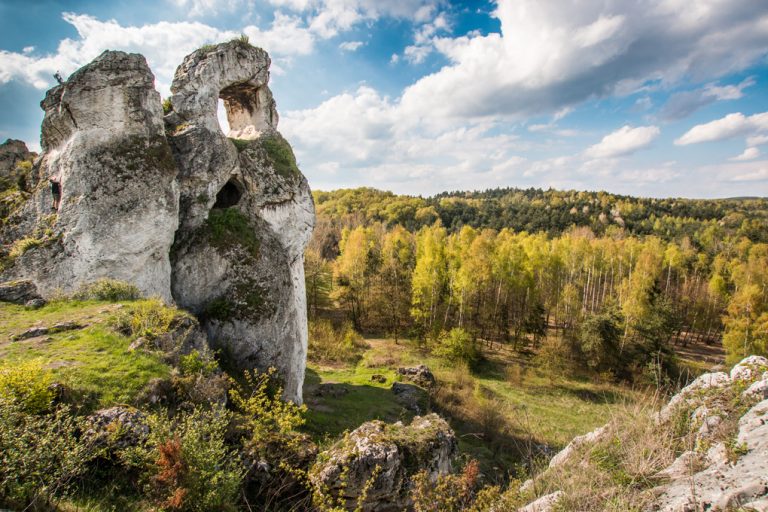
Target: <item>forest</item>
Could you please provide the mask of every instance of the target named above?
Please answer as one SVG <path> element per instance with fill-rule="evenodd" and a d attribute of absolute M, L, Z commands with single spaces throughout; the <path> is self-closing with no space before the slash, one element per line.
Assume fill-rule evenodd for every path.
<path fill-rule="evenodd" d="M 349 321 L 359 333 L 437 342 L 441 350 L 472 363 L 479 358 L 483 345 L 508 344 L 516 349 L 535 348 L 550 364 L 562 368 L 574 367 L 630 380 L 649 375 L 675 375 L 674 346 L 723 344 L 730 364 L 749 354 L 768 354 L 768 199 L 744 198 L 717 200 L 643 199 L 598 192 L 504 189 L 482 192 L 446 193 L 430 198 L 402 196 L 367 188 L 314 193 L 318 215 L 317 227 L 305 261 L 308 305 L 311 320 Z"/>

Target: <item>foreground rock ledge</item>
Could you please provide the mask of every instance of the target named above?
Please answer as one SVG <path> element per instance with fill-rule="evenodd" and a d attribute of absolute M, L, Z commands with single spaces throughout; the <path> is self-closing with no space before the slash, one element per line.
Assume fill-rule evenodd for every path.
<path fill-rule="evenodd" d="M 362 511 L 397 511 L 407 509 L 411 477 L 421 471 L 426 471 L 434 482 L 438 476 L 450 473 L 452 460 L 456 453 L 458 444 L 454 433 L 445 420 L 434 414 L 414 418 L 411 424 L 406 426 L 401 423 L 387 424 L 381 421 L 373 421 L 363 424 L 331 448 L 320 454 L 310 476 L 314 486 L 334 504 L 340 503 L 350 510 L 355 510 L 360 505 Z M 359 499 L 365 492 L 365 502 L 358 504 Z"/>

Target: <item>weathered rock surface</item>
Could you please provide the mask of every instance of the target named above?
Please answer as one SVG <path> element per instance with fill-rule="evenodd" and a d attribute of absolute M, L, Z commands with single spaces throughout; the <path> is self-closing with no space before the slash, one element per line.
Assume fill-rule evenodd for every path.
<path fill-rule="evenodd" d="M 29 151 L 26 145 L 23 141 L 11 139 L 7 139 L 4 143 L 0 144 L 0 178 L 8 178 L 12 176 L 18 164 L 22 162 L 32 160 L 36 155 Z"/>
<path fill-rule="evenodd" d="M 360 509 L 364 511 L 398 511 L 407 509 L 410 477 L 420 471 L 427 471 L 431 479 L 435 480 L 440 475 L 447 474 L 451 468 L 451 462 L 457 450 L 457 439 L 445 420 L 434 414 L 416 418 L 407 427 L 400 423 L 389 425 L 380 421 L 374 421 L 363 424 L 330 449 L 319 456 L 310 477 L 315 488 L 335 502 L 339 501 L 350 510 L 356 509 L 360 497 L 365 493 L 365 499 Z"/>
<path fill-rule="evenodd" d="M 20 281 L 15 281 L 0 283 L 0 301 L 18 304 L 25 304 L 30 301 L 40 299 L 40 296 L 34 283 L 28 280 L 18 280 Z"/>
<path fill-rule="evenodd" d="M 558 491 L 541 497 L 524 507 L 520 508 L 518 512 L 549 512 L 554 511 L 558 501 L 563 495 L 562 491 Z"/>
<path fill-rule="evenodd" d="M 751 408 L 740 420 L 738 435 L 735 441 L 743 454 L 733 463 L 726 459 L 712 460 L 706 468 L 700 471 L 681 470 L 675 473 L 669 472 L 670 476 L 677 476 L 671 483 L 659 489 L 660 493 L 653 510 L 669 511 L 706 510 L 721 511 L 743 509 L 750 506 L 749 510 L 768 510 L 768 449 L 768 400 L 764 400 Z"/>
<path fill-rule="evenodd" d="M 43 102 L 42 154 L 34 165 L 34 191 L 17 193 L 8 204 L 0 204 L 0 213 L 14 218 L 0 228 L 0 242 L 13 263 L 0 274 L 5 281 L 28 279 L 44 298 L 59 292 L 69 293 L 102 277 L 133 283 L 146 295 L 174 302 L 198 315 L 209 343 L 243 369 L 276 367 L 284 382 L 284 397 L 301 403 L 306 356 L 307 328 L 302 255 L 314 225 L 314 206 L 307 182 L 297 166 L 291 147 L 277 131 L 277 108 L 268 86 L 270 59 L 266 52 L 240 40 L 199 49 L 185 58 L 173 79 L 171 109 L 165 117 L 151 71 L 141 55 L 107 51 L 48 92 Z M 219 98 L 224 101 L 231 130 L 229 139 L 220 129 L 216 112 Z M 21 148 L 9 143 L 9 154 Z"/>
<path fill-rule="evenodd" d="M 123 448 L 137 445 L 149 435 L 149 428 L 143 413 L 133 408 L 121 406 L 98 410 L 86 419 L 87 428 L 83 436 L 95 445 L 105 445 L 111 448 Z"/>
<path fill-rule="evenodd" d="M 648 491 L 650 502 L 648 511 L 684 512 L 742 510 L 768 511 L 768 397 L 764 395 L 768 382 L 768 358 L 752 356 L 743 360 L 728 373 L 720 372 L 704 374 L 676 394 L 662 410 L 655 420 L 661 436 L 680 436 L 679 428 L 684 425 L 689 431 L 681 433 L 692 448 L 682 453 L 668 466 L 655 474 L 653 479 L 661 484 Z M 605 440 L 609 424 L 588 434 L 576 438 L 550 461 L 549 468 L 560 472 L 564 466 L 577 472 L 581 460 L 570 460 L 577 456 L 589 457 L 588 452 Z M 550 507 L 544 496 L 541 503 L 533 502 L 521 510 L 540 510 L 531 506 L 537 503 Z M 526 493 L 534 489 L 533 481 L 529 480 L 523 487 Z M 539 477 L 546 479 L 548 472 Z"/>
<path fill-rule="evenodd" d="M 169 252 L 178 222 L 178 188 L 175 180 L 177 172 L 164 132 L 159 94 L 154 88 L 154 77 L 142 55 L 108 51 L 72 75 L 67 82 L 48 91 L 41 105 L 45 112 L 41 141 L 43 149 L 39 171 L 40 182 L 24 209 L 31 222 L 25 236 L 41 239 L 42 243 L 21 255 L 6 275 L 31 279 L 44 296 L 58 291 L 71 292 L 83 284 L 105 277 L 134 283 L 142 292 L 171 301 Z M 56 209 L 49 179 L 59 183 L 60 204 Z"/>
<path fill-rule="evenodd" d="M 268 87 L 270 59 L 265 51 L 237 41 L 193 52 L 177 70 L 171 89 L 173 111 L 166 116 L 170 140 L 180 172 L 180 228 L 176 236 L 173 263 L 173 295 L 180 305 L 200 315 L 212 346 L 231 356 L 234 363 L 241 368 L 277 368 L 284 381 L 284 397 L 300 403 L 306 361 L 307 335 L 303 266 L 303 253 L 314 225 L 314 207 L 307 181 L 298 170 L 290 145 L 276 132 L 277 118 L 274 100 Z M 234 142 L 221 132 L 216 113 L 218 98 L 223 98 Z"/>
<path fill-rule="evenodd" d="M 428 367 L 422 364 L 415 367 L 401 367 L 397 369 L 397 373 L 401 375 L 405 378 L 423 387 L 432 387 L 436 382 L 434 375 Z"/>

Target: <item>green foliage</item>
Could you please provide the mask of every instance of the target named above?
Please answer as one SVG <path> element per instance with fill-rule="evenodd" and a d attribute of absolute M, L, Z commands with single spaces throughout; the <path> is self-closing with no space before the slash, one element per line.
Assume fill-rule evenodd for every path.
<path fill-rule="evenodd" d="M 210 212 L 206 224 L 211 242 L 214 246 L 226 249 L 235 246 L 243 247 L 255 257 L 258 255 L 260 243 L 252 228 L 248 219 L 241 211 L 234 207 L 225 209 L 215 209 Z"/>
<path fill-rule="evenodd" d="M 273 367 L 266 372 L 260 373 L 254 370 L 244 372 L 244 383 L 230 390 L 230 397 L 234 406 L 244 413 L 251 436 L 249 443 L 255 447 L 277 436 L 283 436 L 289 434 L 305 423 L 306 405 L 299 406 L 290 401 L 283 401 L 281 397 L 283 391 L 276 381 L 276 371 Z"/>
<path fill-rule="evenodd" d="M 4 362 L 0 367 L 0 402 L 4 403 L 13 404 L 26 414 L 38 414 L 48 410 L 55 396 L 50 386 L 53 382 L 52 373 L 44 368 L 40 360 L 29 360 L 18 363 L 10 363 Z"/>
<path fill-rule="evenodd" d="M 79 434 L 82 428 L 81 422 L 66 408 L 59 408 L 46 415 L 30 414 L 19 404 L 0 398 L 0 506 L 18 510 L 33 510 L 49 508 L 51 503 L 67 495 L 79 477 L 85 473 L 87 460 L 93 456 L 93 448 L 80 441 Z"/>
<path fill-rule="evenodd" d="M 228 138 L 234 145 L 239 153 L 242 152 L 248 148 L 249 146 L 253 141 L 249 140 L 232 138 Z"/>
<path fill-rule="evenodd" d="M 208 354 L 202 354 L 196 349 L 187 354 L 180 357 L 179 364 L 179 369 L 184 377 L 199 374 L 205 376 L 209 376 L 216 372 L 218 368 L 218 364 L 215 359 Z"/>
<path fill-rule="evenodd" d="M 605 371 L 615 369 L 619 366 L 619 353 L 622 334 L 621 325 L 621 320 L 616 313 L 606 312 L 588 316 L 579 327 L 578 340 L 586 365 L 593 371 Z"/>
<path fill-rule="evenodd" d="M 91 283 L 82 285 L 78 291 L 72 297 L 77 300 L 93 300 L 114 302 L 125 301 L 132 301 L 141 298 L 141 291 L 133 284 L 121 281 L 104 278 Z"/>
<path fill-rule="evenodd" d="M 178 310 L 164 305 L 159 299 L 151 299 L 137 302 L 129 306 L 119 313 L 114 320 L 115 329 L 131 338 L 143 337 L 153 340 L 170 331 L 173 323 L 182 313 Z"/>
<path fill-rule="evenodd" d="M 337 329 L 330 320 L 318 320 L 309 322 L 309 339 L 308 358 L 313 361 L 324 362 L 338 362 L 355 363 L 362 357 L 362 353 L 367 346 L 360 335 L 354 329 L 351 323 L 346 323 Z"/>
<path fill-rule="evenodd" d="M 232 414 L 219 406 L 209 410 L 198 407 L 169 419 L 165 414 L 152 415 L 148 419 L 150 430 L 149 438 L 145 446 L 127 450 L 122 456 L 126 462 L 146 472 L 146 490 L 161 510 L 172 510 L 198 512 L 235 510 L 244 474 L 244 467 L 237 454 L 225 445 L 225 438 Z"/>
<path fill-rule="evenodd" d="M 461 328 L 454 328 L 449 331 L 441 334 L 438 340 L 437 345 L 433 350 L 433 354 L 446 360 L 453 365 L 463 363 L 471 366 L 477 364 L 481 358 L 481 354 L 476 341 L 468 332 Z"/>
<path fill-rule="evenodd" d="M 261 144 L 278 175 L 286 179 L 296 179 L 300 174 L 294 153 L 289 143 L 280 134 L 266 137 L 261 140 Z"/>
<path fill-rule="evenodd" d="M 167 98 L 162 101 L 162 105 L 163 113 L 166 115 L 173 111 L 173 106 L 171 100 L 171 98 Z"/>

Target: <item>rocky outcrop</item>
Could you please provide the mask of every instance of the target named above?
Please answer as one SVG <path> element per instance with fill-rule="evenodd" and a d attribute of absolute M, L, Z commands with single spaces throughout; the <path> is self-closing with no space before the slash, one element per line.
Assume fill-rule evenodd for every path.
<path fill-rule="evenodd" d="M 29 222 L 25 236 L 38 240 L 36 246 L 19 256 L 6 276 L 33 280 L 44 297 L 57 291 L 72 292 L 83 284 L 105 277 L 134 283 L 142 292 L 171 301 L 169 253 L 178 221 L 178 201 L 177 170 L 164 134 L 159 94 L 154 88 L 154 77 L 142 55 L 108 51 L 72 75 L 67 82 L 48 91 L 41 105 L 45 112 L 41 140 L 43 151 L 38 171 L 39 183 L 24 209 Z"/>
<path fill-rule="evenodd" d="M 768 361 L 765 357 L 751 356 L 738 363 L 729 373 L 715 372 L 702 375 L 677 393 L 659 413 L 634 418 L 648 426 L 646 432 L 660 440 L 657 445 L 652 439 L 635 445 L 621 432 L 632 431 L 632 426 L 614 421 L 586 435 L 578 437 L 552 459 L 548 469 L 536 477 L 536 486 L 531 479 L 520 489 L 520 493 L 547 492 L 578 503 L 585 493 L 577 484 L 596 479 L 595 466 L 601 471 L 614 471 L 618 468 L 632 467 L 648 472 L 642 479 L 647 487 L 637 496 L 643 504 L 641 510 L 675 512 L 746 510 L 768 511 L 768 398 L 764 393 L 768 386 Z M 603 481 L 602 486 L 591 490 L 591 499 L 621 495 L 622 491 Z M 520 510 L 551 510 L 546 496 Z M 580 473 L 589 474 L 583 480 L 579 478 Z M 626 473 L 609 473 L 619 475 L 626 479 Z"/>
<path fill-rule="evenodd" d="M 4 143 L 0 144 L 0 178 L 9 178 L 13 177 L 18 165 L 23 162 L 30 162 L 34 159 L 35 154 L 29 151 L 26 145 L 23 141 L 11 139 L 7 139 Z"/>
<path fill-rule="evenodd" d="M 290 146 L 276 130 L 277 118 L 274 101 L 268 86 L 270 59 L 264 51 L 238 40 L 213 47 L 201 49 L 188 56 L 177 70 L 172 86 L 172 111 L 166 117 L 170 140 L 179 169 L 180 198 L 180 225 L 173 251 L 173 295 L 180 305 L 200 315 L 213 347 L 223 351 L 241 368 L 277 368 L 283 378 L 285 397 L 300 403 L 306 358 L 307 336 L 303 265 L 303 250 L 309 240 L 314 223 L 314 207 L 307 182 L 298 169 Z M 219 128 L 216 111 L 218 98 L 223 99 L 231 130 L 228 138 Z"/>
<path fill-rule="evenodd" d="M 59 292 L 69 293 L 102 277 L 132 283 L 146 295 L 174 302 L 199 316 L 210 345 L 242 369 L 276 367 L 282 378 L 285 397 L 301 403 L 307 344 L 307 328 L 302 255 L 314 225 L 314 207 L 307 181 L 298 169 L 290 144 L 278 133 L 276 105 L 268 86 L 270 59 L 266 52 L 240 40 L 202 48 L 186 57 L 177 70 L 166 115 L 154 85 L 154 78 L 142 55 L 108 51 L 49 91 L 41 105 L 45 112 L 41 140 L 43 151 L 33 170 L 37 177 L 31 197 L 19 191 L 17 201 L 0 211 L 14 209 L 14 221 L 0 229 L 6 259 L 0 280 L 29 280 L 44 298 Z M 228 139 L 216 120 L 218 99 L 223 99 L 231 129 Z"/>
<path fill-rule="evenodd" d="M 30 301 L 40 299 L 37 288 L 33 282 L 26 280 L 18 280 L 20 281 L 15 281 L 0 283 L 0 301 L 18 304 L 25 304 Z"/>
<path fill-rule="evenodd" d="M 374 421 L 363 424 L 330 449 L 320 454 L 310 476 L 314 488 L 333 506 L 339 505 L 349 510 L 376 511 L 398 511 L 407 509 L 411 475 L 425 470 L 433 481 L 450 471 L 452 460 L 457 450 L 457 439 L 445 420 L 434 414 L 416 418 L 407 427 L 401 423 L 389 424 L 379 421 Z"/>
<path fill-rule="evenodd" d="M 407 379 L 423 387 L 428 388 L 435 385 L 436 381 L 434 375 L 428 367 L 424 364 L 413 367 L 401 367 L 397 369 L 397 373 Z"/>

